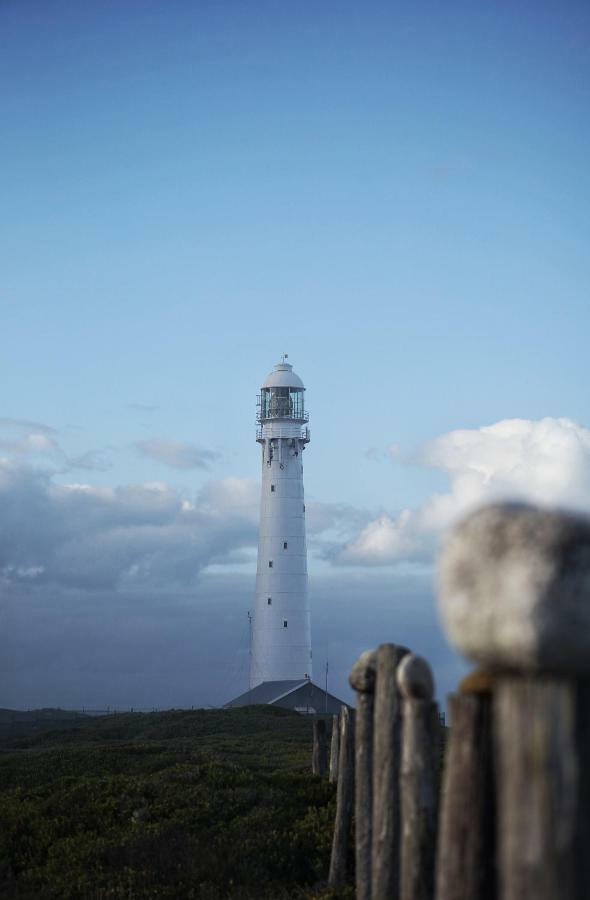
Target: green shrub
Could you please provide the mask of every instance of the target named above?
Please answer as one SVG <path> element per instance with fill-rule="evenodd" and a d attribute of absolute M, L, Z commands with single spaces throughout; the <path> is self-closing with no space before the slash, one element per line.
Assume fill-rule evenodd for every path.
<path fill-rule="evenodd" d="M 47 898 L 217 898 L 346 897 L 317 886 L 325 880 L 328 868 L 334 810 L 334 787 L 310 773 L 311 721 L 287 711 L 264 707 L 244 710 L 176 712 L 146 715 L 134 714 L 87 721 L 75 729 L 18 739 L 18 749 L 0 755 L 0 896 Z"/>

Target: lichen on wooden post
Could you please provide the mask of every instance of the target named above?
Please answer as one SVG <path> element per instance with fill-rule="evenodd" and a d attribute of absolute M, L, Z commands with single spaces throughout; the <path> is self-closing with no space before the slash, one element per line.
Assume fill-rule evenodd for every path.
<path fill-rule="evenodd" d="M 372 852 L 371 875 L 371 900 L 399 900 L 399 854 L 400 832 L 399 776 L 401 716 L 399 692 L 396 679 L 396 669 L 402 658 L 409 652 L 407 648 L 389 644 L 382 644 L 377 648 L 374 717 Z"/>
<path fill-rule="evenodd" d="M 355 866 L 356 900 L 371 900 L 371 865 L 372 803 L 374 699 L 376 654 L 373 650 L 363 653 L 352 669 L 349 681 L 357 696 L 355 723 Z"/>
<path fill-rule="evenodd" d="M 397 681 L 402 699 L 402 729 L 400 775 L 401 818 L 400 885 L 400 900 L 432 900 L 434 893 L 434 879 L 437 813 L 438 722 L 433 713 L 434 684 L 431 669 L 425 659 L 410 653 L 403 658 L 397 669 Z"/>
<path fill-rule="evenodd" d="M 346 884 L 348 869 L 347 865 L 351 836 L 354 783 L 354 719 L 349 708 L 343 704 L 340 715 L 340 742 L 338 772 L 336 813 L 335 819 L 329 875 L 329 887 L 337 887 Z"/>

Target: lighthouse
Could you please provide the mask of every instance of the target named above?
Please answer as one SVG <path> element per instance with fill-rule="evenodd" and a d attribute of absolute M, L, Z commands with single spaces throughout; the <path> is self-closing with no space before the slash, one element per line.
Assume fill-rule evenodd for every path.
<path fill-rule="evenodd" d="M 263 383 L 258 400 L 257 431 L 256 438 L 261 447 L 261 497 L 255 608 L 252 631 L 252 645 L 250 669 L 250 687 L 269 682 L 312 678 L 312 660 L 308 590 L 303 473 L 303 452 L 310 439 L 303 382 L 283 356 Z"/>
<path fill-rule="evenodd" d="M 322 688 L 312 682 L 312 658 L 308 586 L 303 477 L 303 453 L 310 439 L 304 384 L 288 362 L 286 353 L 263 383 L 259 393 L 256 438 L 261 450 L 261 502 L 254 616 L 249 615 L 251 626 L 249 690 L 225 704 L 226 708 L 263 704 L 282 706 L 303 714 L 334 714 L 340 712 L 342 701 L 327 692 L 327 663 L 325 673 L 326 687 Z"/>

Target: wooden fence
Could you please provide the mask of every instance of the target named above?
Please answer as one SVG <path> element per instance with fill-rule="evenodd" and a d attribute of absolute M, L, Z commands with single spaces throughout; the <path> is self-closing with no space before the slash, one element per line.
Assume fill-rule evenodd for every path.
<path fill-rule="evenodd" d="M 406 648 L 387 643 L 360 656 L 349 679 L 357 697 L 356 714 L 344 708 L 332 735 L 329 776 L 337 781 L 337 807 L 329 881 L 334 889 L 350 881 L 349 861 L 353 855 L 357 900 L 587 900 L 590 896 L 590 522 L 577 516 L 514 504 L 498 504 L 478 511 L 465 520 L 449 538 L 439 565 L 439 603 L 444 626 L 455 647 L 479 666 L 448 700 L 451 723 L 442 771 L 440 765 L 442 732 L 429 664 Z"/>

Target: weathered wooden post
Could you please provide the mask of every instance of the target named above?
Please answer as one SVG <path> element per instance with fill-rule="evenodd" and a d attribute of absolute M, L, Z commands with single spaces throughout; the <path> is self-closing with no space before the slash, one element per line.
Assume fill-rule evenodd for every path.
<path fill-rule="evenodd" d="M 449 708 L 451 719 L 450 737 L 446 751 L 441 794 L 441 805 L 437 843 L 436 900 L 496 900 L 494 787 L 492 765 L 491 698 L 491 679 L 483 673 L 477 673 L 461 682 L 458 695 L 449 696 Z"/>
<path fill-rule="evenodd" d="M 313 741 L 312 764 L 312 774 L 321 776 L 325 775 L 327 770 L 327 750 L 326 723 L 324 719 L 313 719 Z"/>
<path fill-rule="evenodd" d="M 466 519 L 451 536 L 441 563 L 441 609 L 450 637 L 463 653 L 494 672 L 493 697 L 494 766 L 496 778 L 498 862 L 498 895 L 501 900 L 576 900 L 590 896 L 589 874 L 590 796 L 588 770 L 588 680 L 590 676 L 590 521 L 577 516 L 534 508 L 523 504 L 499 504 L 480 510 Z"/>
<path fill-rule="evenodd" d="M 350 684 L 357 694 L 357 700 L 355 722 L 355 862 L 356 900 L 371 900 L 371 869 L 372 803 L 374 700 L 376 657 L 375 650 L 363 653 L 352 669 L 349 679 Z"/>
<path fill-rule="evenodd" d="M 329 772 L 329 779 L 330 783 L 336 783 L 338 776 L 339 741 L 340 733 L 340 724 L 338 715 L 333 715 L 332 720 L 332 729 L 330 749 Z"/>
<path fill-rule="evenodd" d="M 406 648 L 390 644 L 382 644 L 376 650 L 376 673 L 374 711 L 373 793 L 373 809 L 371 869 L 371 900 L 399 900 L 399 854 L 400 832 L 399 777 L 401 712 L 400 697 L 396 679 L 396 669 L 402 658 L 409 652 Z"/>
<path fill-rule="evenodd" d="M 354 780 L 354 720 L 348 707 L 343 705 L 340 714 L 340 742 L 337 789 L 337 804 L 329 874 L 329 887 L 335 887 L 345 885 L 347 877 L 347 859 L 349 850 L 352 819 Z"/>
<path fill-rule="evenodd" d="M 431 669 L 425 659 L 409 653 L 401 661 L 397 670 L 397 682 L 402 698 L 402 730 L 400 776 L 401 815 L 400 900 L 432 900 L 434 893 L 434 881 L 437 814 L 438 718 L 436 705 L 433 701 L 434 685 Z"/>

